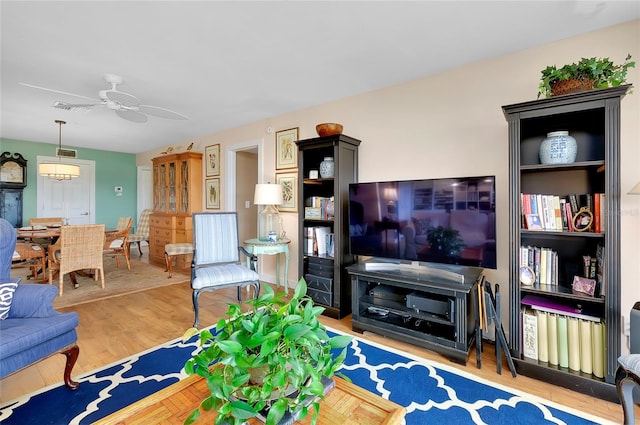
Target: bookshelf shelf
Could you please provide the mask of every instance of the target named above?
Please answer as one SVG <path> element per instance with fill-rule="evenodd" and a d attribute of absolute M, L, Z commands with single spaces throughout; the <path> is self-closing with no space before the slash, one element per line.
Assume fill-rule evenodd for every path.
<path fill-rule="evenodd" d="M 620 108 L 622 99 L 631 85 L 502 106 L 508 124 L 510 175 L 509 205 L 514 206 L 509 211 L 510 221 L 509 279 L 510 285 L 510 348 L 519 373 L 612 401 L 617 401 L 614 377 L 621 348 L 620 279 L 620 204 Z M 555 324 L 568 316 L 559 311 L 552 311 L 547 322 L 534 305 L 521 303 L 526 296 L 526 302 L 538 296 L 551 304 L 557 303 L 590 310 L 599 324 L 583 335 L 581 322 L 580 342 L 598 338 L 603 348 L 592 350 L 585 364 L 581 356 L 578 369 L 564 367 L 544 358 L 532 359 L 531 338 L 535 321 L 545 332 L 536 343 L 543 353 L 560 352 L 560 330 Z M 538 153 L 540 145 L 548 132 L 566 129 L 578 142 L 578 155 L 575 162 L 568 164 L 541 164 Z M 561 227 L 552 224 L 557 230 L 531 230 L 526 227 L 539 227 L 535 215 L 544 213 L 543 221 L 554 223 L 553 201 L 559 200 L 575 206 L 576 196 L 580 207 L 590 205 L 593 218 L 586 231 L 572 231 L 562 219 Z M 543 259 L 542 251 L 546 251 L 548 276 L 545 283 L 542 263 L 535 271 L 537 280 L 533 286 L 520 285 L 520 261 L 527 261 L 528 266 Z M 573 292 L 572 283 L 575 276 L 593 278 L 597 283 L 595 296 Z M 584 229 L 584 225 L 580 217 L 575 229 Z M 595 215 L 597 203 L 605 214 Z M 563 216 L 574 218 L 574 208 Z M 537 205 L 543 205 L 542 210 L 535 210 Z"/>

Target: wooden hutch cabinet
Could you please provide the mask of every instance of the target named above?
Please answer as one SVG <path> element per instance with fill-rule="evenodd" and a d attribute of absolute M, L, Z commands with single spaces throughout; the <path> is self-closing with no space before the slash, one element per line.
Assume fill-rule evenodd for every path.
<path fill-rule="evenodd" d="M 153 212 L 150 217 L 149 258 L 150 262 L 160 265 L 165 265 L 164 248 L 167 243 L 177 243 L 192 242 L 192 212 L 200 211 L 202 207 L 202 153 L 186 152 L 162 156 L 152 159 L 153 167 Z M 185 256 L 178 256 L 176 268 L 189 269 L 191 260 Z"/>

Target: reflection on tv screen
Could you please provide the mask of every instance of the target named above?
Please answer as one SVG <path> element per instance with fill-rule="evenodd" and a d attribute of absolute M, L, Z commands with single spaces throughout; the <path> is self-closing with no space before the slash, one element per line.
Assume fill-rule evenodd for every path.
<path fill-rule="evenodd" d="M 472 177 L 379 182 L 355 183 L 349 185 L 349 242 L 352 255 L 464 265 L 487 268 L 496 268 L 495 211 L 495 176 Z"/>

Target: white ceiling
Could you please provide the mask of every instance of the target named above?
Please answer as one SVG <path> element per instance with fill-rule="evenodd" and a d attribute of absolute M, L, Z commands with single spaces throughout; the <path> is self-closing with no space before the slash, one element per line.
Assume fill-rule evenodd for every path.
<path fill-rule="evenodd" d="M 471 63 L 640 18 L 640 1 L 577 2 L 573 1 L 389 1 L 314 2 L 306 1 L 68 1 L 0 1 L 1 51 L 0 137 L 58 144 L 57 118 L 68 121 L 62 132 L 63 145 L 132 153 L 138 153 L 322 103 L 389 86 Z M 104 106 L 85 112 L 53 109 L 52 102 L 85 103 L 88 99 L 26 87 L 20 82 L 97 99 L 98 91 L 110 88 L 102 76 L 107 73 L 119 74 L 125 81 L 117 89 L 134 95 L 144 104 L 162 107 L 181 113 L 190 119 L 181 121 L 151 117 L 145 124 L 126 121 Z"/>

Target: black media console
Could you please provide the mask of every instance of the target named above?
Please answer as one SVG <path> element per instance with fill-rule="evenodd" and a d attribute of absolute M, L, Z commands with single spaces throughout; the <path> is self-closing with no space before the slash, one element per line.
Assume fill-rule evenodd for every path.
<path fill-rule="evenodd" d="M 466 364 L 470 349 L 474 341 L 475 321 L 474 299 L 483 270 L 480 268 L 427 263 L 416 265 L 379 262 L 363 262 L 346 267 L 351 277 L 352 291 L 352 330 L 359 332 L 368 331 L 421 346 L 444 355 L 456 362 Z"/>

